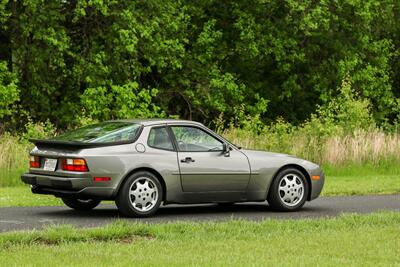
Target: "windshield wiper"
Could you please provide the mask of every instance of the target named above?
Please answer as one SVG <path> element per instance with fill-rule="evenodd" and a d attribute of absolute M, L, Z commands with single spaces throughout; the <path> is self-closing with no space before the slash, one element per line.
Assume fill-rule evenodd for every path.
<path fill-rule="evenodd" d="M 223 150 L 219 147 L 214 147 L 210 149 L 207 150 L 210 151 L 221 151 Z"/>

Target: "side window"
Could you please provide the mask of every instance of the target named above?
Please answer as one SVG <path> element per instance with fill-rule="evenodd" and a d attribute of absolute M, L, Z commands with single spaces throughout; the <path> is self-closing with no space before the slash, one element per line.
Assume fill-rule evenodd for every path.
<path fill-rule="evenodd" d="M 195 127 L 185 126 L 174 126 L 171 127 L 177 141 L 180 151 L 202 152 L 209 151 L 222 151 L 223 147 L 223 143 L 208 133 L 200 129 Z"/>
<path fill-rule="evenodd" d="M 155 127 L 150 130 L 150 131 L 148 139 L 148 145 L 151 147 L 161 149 L 170 150 L 174 150 L 173 145 L 167 131 L 165 127 Z"/>

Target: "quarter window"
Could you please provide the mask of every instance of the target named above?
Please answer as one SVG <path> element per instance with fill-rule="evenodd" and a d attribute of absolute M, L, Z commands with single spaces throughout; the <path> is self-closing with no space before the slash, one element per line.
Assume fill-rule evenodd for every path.
<path fill-rule="evenodd" d="M 184 126 L 174 126 L 171 127 L 176 139 L 180 151 L 193 152 L 218 151 L 222 151 L 223 147 L 223 143 L 208 133 L 196 127 Z"/>
<path fill-rule="evenodd" d="M 173 145 L 167 131 L 165 127 L 157 127 L 151 129 L 149 134 L 148 143 L 149 146 L 155 148 L 169 150 L 173 150 Z"/>

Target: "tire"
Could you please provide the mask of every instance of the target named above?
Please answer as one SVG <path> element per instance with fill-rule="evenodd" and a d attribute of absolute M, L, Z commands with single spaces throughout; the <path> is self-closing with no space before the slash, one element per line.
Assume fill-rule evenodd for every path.
<path fill-rule="evenodd" d="M 116 199 L 116 204 L 121 214 L 128 217 L 148 217 L 153 215 L 157 211 L 161 204 L 163 197 L 163 189 L 161 184 L 157 177 L 151 173 L 146 171 L 141 171 L 135 173 L 126 179 L 120 189 Z"/>
<path fill-rule="evenodd" d="M 73 209 L 81 211 L 85 211 L 90 210 L 96 207 L 100 204 L 101 200 L 91 199 L 80 199 L 68 197 L 64 197 L 62 198 L 61 198 L 65 205 Z"/>
<path fill-rule="evenodd" d="M 267 200 L 270 206 L 273 210 L 280 211 L 298 211 L 305 204 L 309 191 L 309 185 L 307 180 L 301 171 L 297 169 L 293 168 L 288 168 L 283 170 L 278 173 L 273 181 L 269 190 Z"/>

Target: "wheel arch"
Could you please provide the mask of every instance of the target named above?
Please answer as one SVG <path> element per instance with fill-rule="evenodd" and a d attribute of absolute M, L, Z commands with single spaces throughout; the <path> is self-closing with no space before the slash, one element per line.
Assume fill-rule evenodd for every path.
<path fill-rule="evenodd" d="M 123 184 L 126 182 L 127 178 L 137 172 L 144 171 L 150 172 L 151 173 L 156 176 L 161 184 L 163 192 L 163 199 L 161 200 L 165 201 L 166 197 L 166 184 L 164 179 L 160 173 L 154 169 L 149 167 L 138 167 L 128 172 L 121 180 L 116 190 L 115 197 L 119 194 L 119 191 Z"/>
<path fill-rule="evenodd" d="M 299 170 L 305 177 L 307 181 L 309 188 L 307 197 L 307 201 L 309 201 L 311 198 L 311 186 L 312 186 L 310 174 L 307 172 L 305 168 L 300 165 L 296 164 L 286 164 L 278 169 L 273 176 L 272 182 L 271 183 L 275 180 L 278 174 L 285 169 L 293 168 Z"/>

